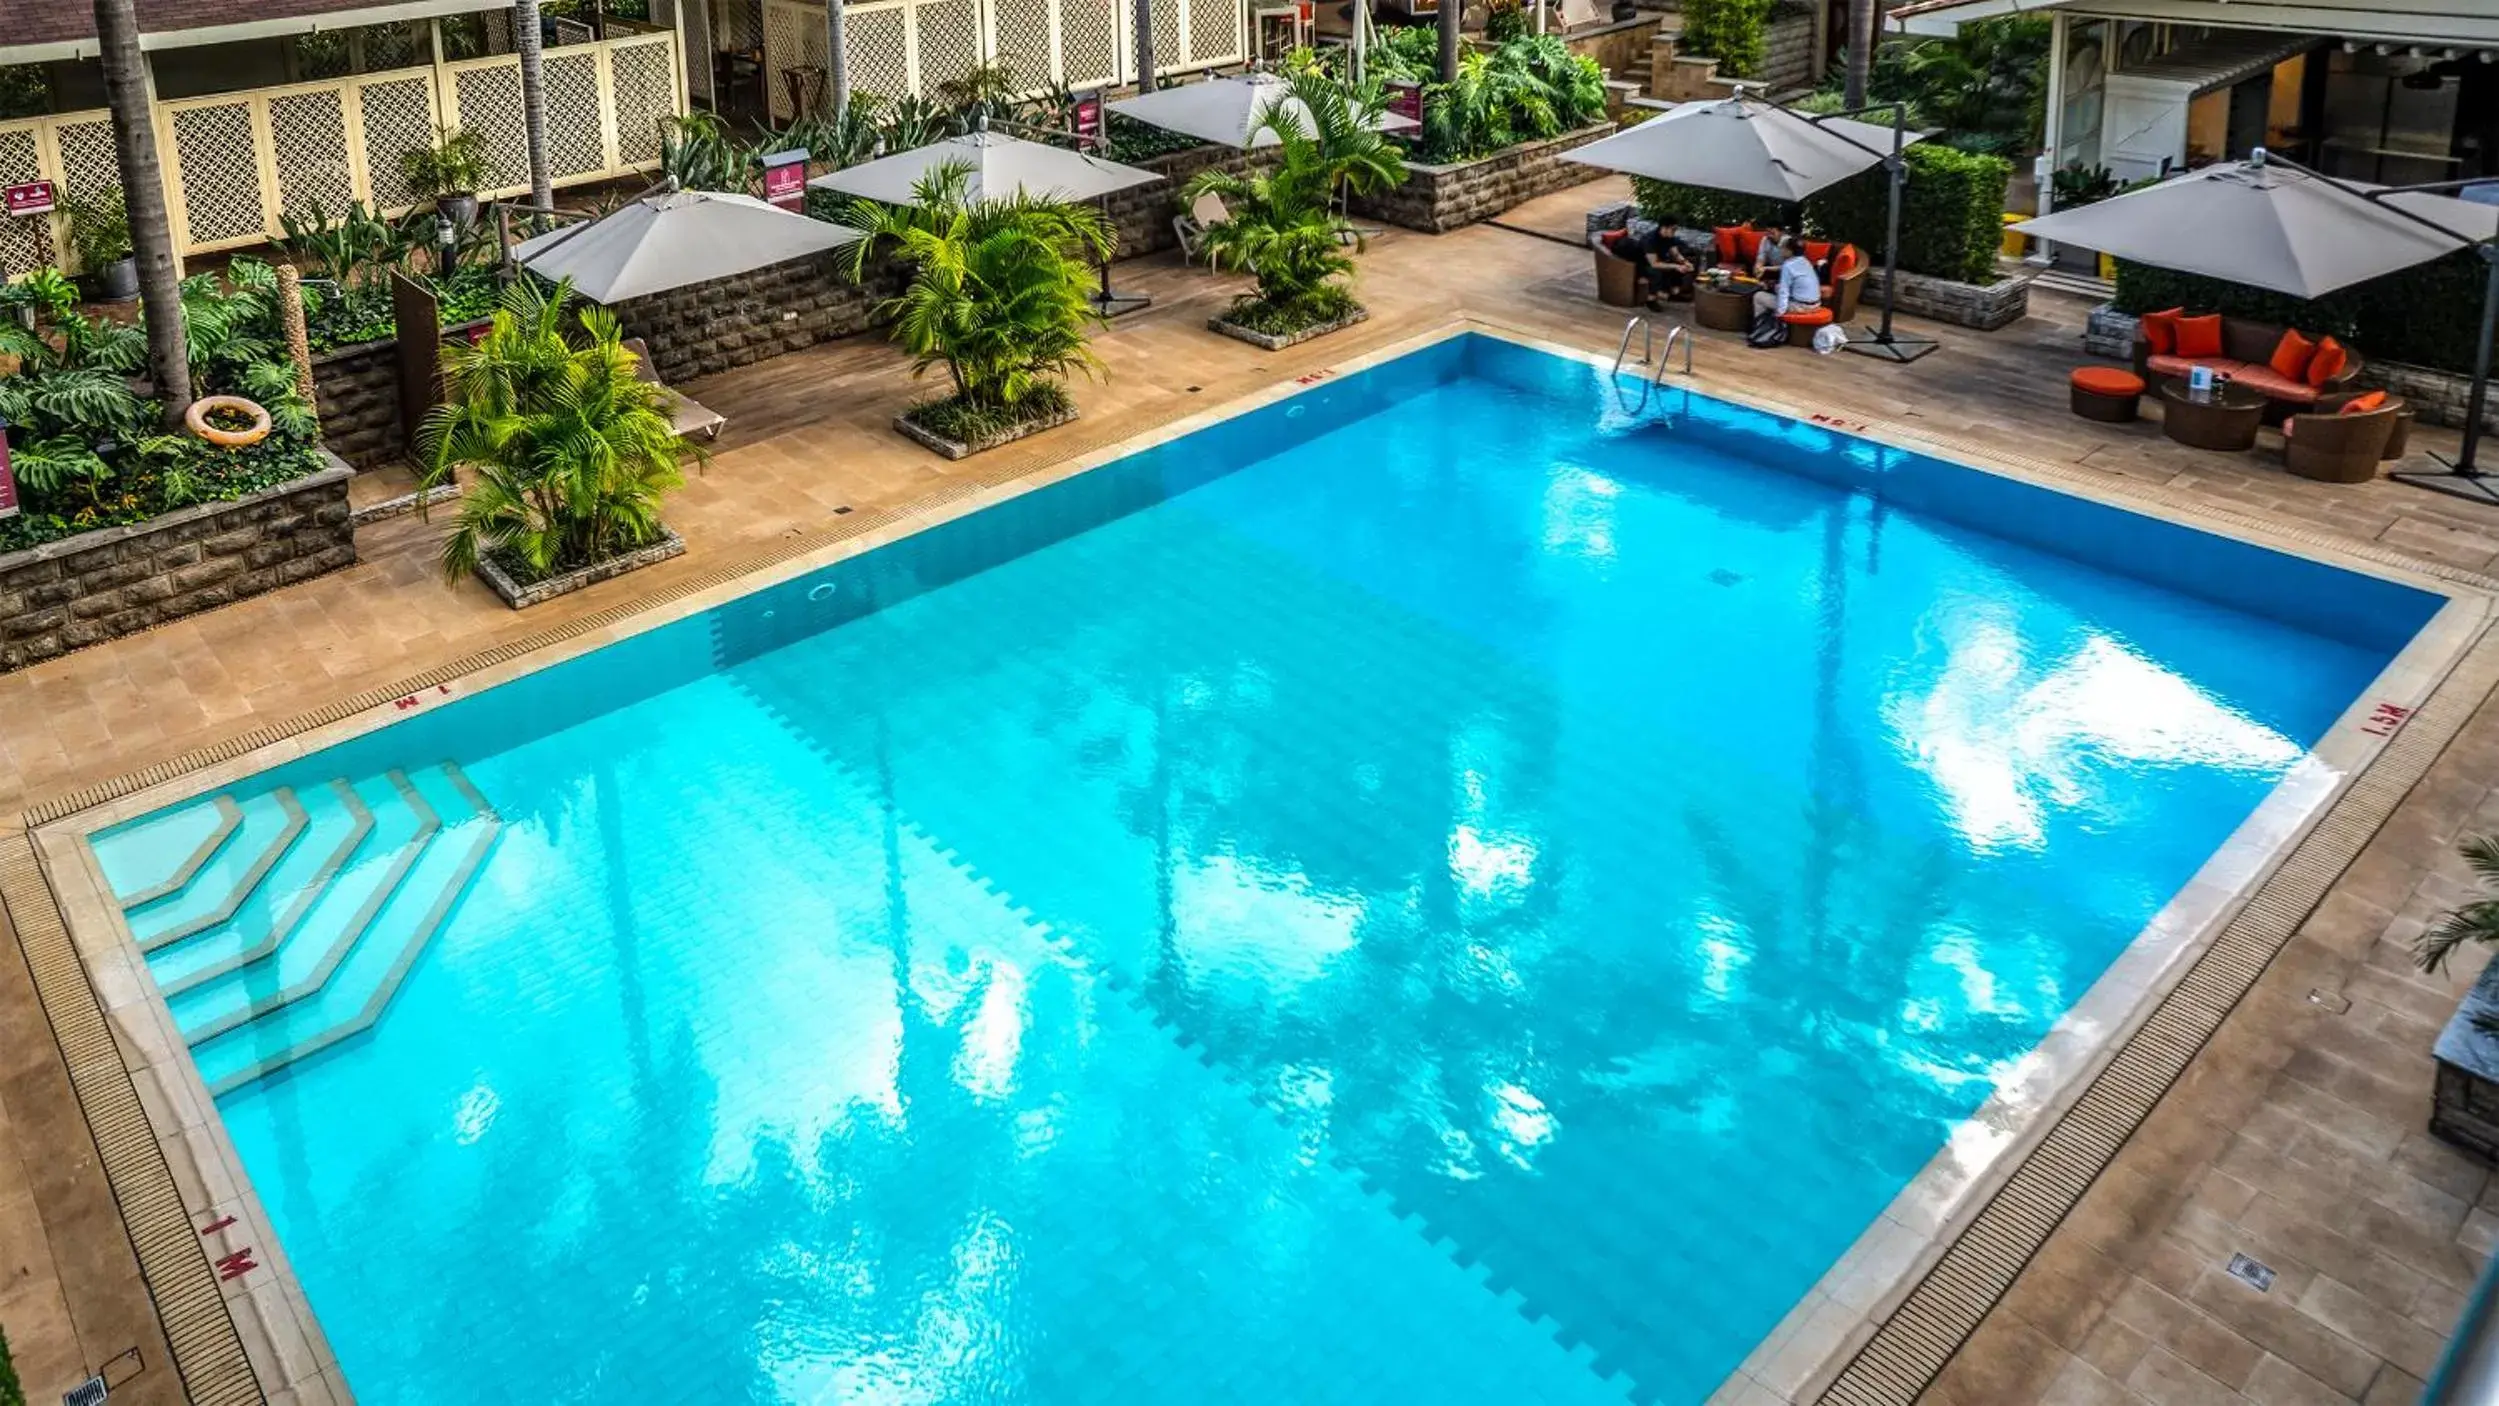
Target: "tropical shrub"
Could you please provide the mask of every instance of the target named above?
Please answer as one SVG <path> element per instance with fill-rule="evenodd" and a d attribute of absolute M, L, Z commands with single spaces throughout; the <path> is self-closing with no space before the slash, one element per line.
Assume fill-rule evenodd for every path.
<path fill-rule="evenodd" d="M 1867 82 L 1870 102 L 1908 101 L 1912 106 L 1911 126 L 1930 130 L 1929 141 L 1984 154 L 2017 155 L 2037 149 L 2043 135 L 2051 24 L 2041 15 L 2014 15 L 1964 24 L 1950 37 L 1889 37 L 1878 46 Z M 1800 106 L 1816 111 L 1838 111 L 1844 106 L 1836 77 Z"/>
<path fill-rule="evenodd" d="M 2459 844 L 2459 852 L 2475 875 L 2481 896 L 2452 910 L 2416 937 L 2414 953 L 2416 964 L 2425 972 L 2440 973 L 2451 956 L 2463 946 L 2499 944 L 2499 842 L 2487 836 L 2472 836 Z"/>
<path fill-rule="evenodd" d="M 2005 159 L 1922 142 L 1906 149 L 1907 180 L 1902 192 L 1900 267 L 1906 271 L 1970 283 L 1991 283 L 2002 234 L 2001 214 L 2012 166 Z M 1826 238 L 1857 244 L 1878 264 L 1885 258 L 1889 177 L 1880 165 L 1817 192 L 1804 203 L 1805 226 Z"/>
<path fill-rule="evenodd" d="M 1292 115 L 1279 109 L 1271 112 L 1268 127 L 1278 136 L 1277 159 L 1267 170 L 1238 173 L 1214 167 L 1199 174 L 1182 194 L 1185 203 L 1210 193 L 1223 200 L 1230 217 L 1204 231 L 1203 247 L 1215 265 L 1253 272 L 1257 291 L 1236 298 L 1225 320 L 1266 334 L 1284 334 L 1339 321 L 1360 308 L 1341 280 L 1355 268 L 1340 239 L 1358 238 L 1351 224 L 1331 209 L 1331 197 L 1340 179 L 1360 190 L 1375 187 L 1403 168 L 1392 153 L 1331 154 L 1327 146 Z M 1314 114 L 1315 126 L 1349 143 L 1358 132 L 1380 140 L 1361 119 L 1365 110 L 1325 75 L 1307 74 L 1292 80 Z"/>
<path fill-rule="evenodd" d="M 0 1406 L 27 1406 L 19 1379 L 15 1371 L 4 1333 L 0 1333 Z"/>
<path fill-rule="evenodd" d="M 852 277 L 864 281 L 874 252 L 895 252 L 912 270 L 905 292 L 880 306 L 879 317 L 892 322 L 892 338 L 915 357 L 915 376 L 943 364 L 953 387 L 945 401 L 915 408 L 911 417 L 931 429 L 946 418 L 976 415 L 1014 426 L 1038 421 L 1066 409 L 1064 378 L 1073 371 L 1090 375 L 1100 364 L 1087 344 L 1087 323 L 1097 317 L 1089 301 L 1092 263 L 1111 257 L 1113 230 L 1096 208 L 1028 198 L 967 199 L 969 167 L 947 162 L 924 176 L 907 208 L 856 199 L 843 210 L 842 219 L 870 236 L 853 246 Z"/>
<path fill-rule="evenodd" d="M 2114 304 L 2119 311 L 2137 314 L 2178 306 L 2332 335 L 2377 358 L 2415 364 L 2462 375 L 2471 374 L 2487 271 L 2474 251 L 2464 250 L 2343 289 L 2309 302 L 2261 288 L 2118 260 Z"/>
<path fill-rule="evenodd" d="M 448 401 L 431 409 L 420 428 L 418 448 L 426 486 L 447 482 L 462 465 L 473 471 L 439 560 L 453 581 L 488 559 L 526 583 L 612 558 L 658 540 L 664 531 L 658 513 L 664 494 L 682 484 L 680 454 L 703 452 L 678 440 L 658 388 L 640 379 L 613 314 L 595 305 L 580 305 L 567 329 L 570 282 L 549 289 L 532 279 L 511 284 L 477 343 L 445 346 L 442 365 Z"/>
<path fill-rule="evenodd" d="M 83 197 L 73 196 L 66 200 L 71 244 L 81 270 L 90 274 L 100 273 L 106 266 L 131 256 L 133 249 L 130 225 L 122 189 L 117 184 Z"/>
<path fill-rule="evenodd" d="M 1774 0 L 1684 0 L 1681 51 L 1716 58 L 1718 73 L 1731 78 L 1755 77 L 1761 72 L 1766 50 L 1766 34 Z"/>
<path fill-rule="evenodd" d="M 433 144 L 410 149 L 401 155 L 401 174 L 410 194 L 420 199 L 478 191 L 489 182 L 490 153 L 481 134 L 455 129 L 442 129 Z"/>
<path fill-rule="evenodd" d="M 660 118 L 660 172 L 682 189 L 748 193 L 759 172 L 762 151 L 737 140 L 717 114 L 698 110 Z"/>
<path fill-rule="evenodd" d="M 1635 176 L 1632 181 L 1636 201 L 1643 214 L 1650 219 L 1674 218 L 1689 229 L 1750 224 L 1759 227 L 1774 225 L 1791 229 L 1799 227 L 1798 206 L 1788 201 Z"/>
<path fill-rule="evenodd" d="M 1572 53 L 1564 40 L 1554 35 L 1519 37 L 1489 49 L 1473 49 L 1462 56 L 1456 81 L 1438 83 L 1437 34 L 1429 27 L 1409 26 L 1385 31 L 1383 42 L 1374 53 L 1372 76 L 1424 83 L 1424 123 L 1420 151 L 1425 160 L 1440 162 L 1467 160 L 1522 142 L 1555 136 L 1598 120 L 1606 108 L 1603 72 L 1593 59 Z"/>

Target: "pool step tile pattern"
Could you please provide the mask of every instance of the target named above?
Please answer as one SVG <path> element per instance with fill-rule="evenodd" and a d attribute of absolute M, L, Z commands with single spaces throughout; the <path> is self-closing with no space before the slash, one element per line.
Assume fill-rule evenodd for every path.
<path fill-rule="evenodd" d="M 217 796 L 99 839 L 98 859 L 212 1093 L 221 1095 L 371 1028 L 483 866 L 503 822 L 456 764 L 443 764 L 244 797 Z"/>

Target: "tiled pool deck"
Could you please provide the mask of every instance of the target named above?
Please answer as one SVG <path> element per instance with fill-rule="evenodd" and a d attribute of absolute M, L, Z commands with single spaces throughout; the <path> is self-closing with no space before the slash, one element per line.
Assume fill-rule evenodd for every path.
<path fill-rule="evenodd" d="M 2499 820 L 2499 713 L 2476 695 L 2451 701 L 2455 741 L 2423 750 L 2424 776 L 2384 800 L 2395 808 L 2132 1139 L 1948 1366 L 1929 1396 L 1951 1402 L 2408 1400 L 2492 1240 L 2484 1172 L 2425 1136 L 2430 1040 L 2466 973 L 2433 982 L 2410 973 L 2404 942 L 2463 888 L 2452 836 Z M 671 508 L 693 550 L 682 560 L 518 616 L 471 584 L 446 590 L 430 569 L 436 526 L 403 519 L 366 528 L 356 569 L 0 680 L 0 845 L 22 855 L 25 812 L 104 781 L 254 735 L 553 629 L 596 638 L 641 604 L 677 596 L 862 528 L 888 533 L 1142 432 L 1466 315 L 1610 355 L 1622 315 L 1594 304 L 1588 255 L 1513 232 L 1481 228 L 1438 239 L 1393 234 L 1363 260 L 1372 324 L 1277 355 L 1212 338 L 1202 324 L 1232 283 L 1158 264 L 1124 274 L 1160 300 L 1101 339 L 1110 382 L 1078 391 L 1087 420 L 1042 439 L 948 466 L 883 428 L 894 409 L 919 393 L 892 350 L 857 340 L 731 374 L 697 388 L 733 421 L 716 463 Z M 2271 462 L 2179 449 L 2148 426 L 2102 427 L 2066 415 L 2061 369 L 2078 360 L 2079 304 L 1989 338 L 1945 329 L 1946 351 L 1908 368 L 1703 342 L 1698 383 L 1997 460 L 2478 574 L 2499 554 L 2499 513 L 2385 484 L 2338 489 L 2288 479 Z M 32 1399 L 44 1399 L 134 1345 L 144 1366 L 115 1400 L 182 1400 L 132 1244 L 151 1207 L 116 1200 L 100 1169 L 123 1130 L 74 1099 L 61 1048 L 78 1042 L 56 1011 L 57 1043 L 23 962 L 0 952 L 0 1308 Z M 302 1342 L 275 1343 L 247 1310 L 240 1341 L 271 1385 L 295 1377 L 318 1400 L 321 1356 Z M 1610 192 L 1603 184 L 1516 212 L 1511 221 L 1567 232 Z M 2279 1276 L 2262 1295 L 2221 1272 L 2235 1250 L 2264 1259 Z M 215 1353 L 192 1325 L 199 1305 L 166 1303 L 187 1364 Z M 187 1212 L 224 1201 L 194 1165 L 174 1169 Z M 151 1125 L 185 1121 L 159 1088 L 141 1095 Z M 265 1294 L 266 1272 L 226 1282 L 227 1297 Z M 162 1281 L 168 1247 L 139 1232 Z M 209 1257 L 187 1242 L 175 1258 L 204 1273 Z M 24 885 L 0 874 L 15 916 Z"/>

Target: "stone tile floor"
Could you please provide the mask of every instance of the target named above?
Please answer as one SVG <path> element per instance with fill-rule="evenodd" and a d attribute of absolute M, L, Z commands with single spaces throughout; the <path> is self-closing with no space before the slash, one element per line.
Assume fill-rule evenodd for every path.
<path fill-rule="evenodd" d="M 2405 945 L 2428 917 L 2466 891 L 2453 838 L 2499 821 L 2499 708 L 2485 705 L 1929 1394 L 1938 1403 L 2410 1401 L 2499 1229 L 2499 1194 L 2484 1169 L 2426 1137 L 2430 1041 L 2476 962 L 2438 979 L 2412 972 Z M 398 518 L 362 530 L 359 566 L 317 581 L 0 678 L 0 833 L 33 801 L 141 767 L 662 587 L 684 573 L 826 523 L 839 508 L 905 507 L 968 474 L 1047 464 L 1466 313 L 1568 344 L 1611 352 L 1625 315 L 1595 303 L 1589 255 L 1512 229 L 1477 228 L 1437 238 L 1389 233 L 1361 261 L 1373 322 L 1329 341 L 1274 355 L 1209 335 L 1201 324 L 1241 282 L 1153 259 L 1121 273 L 1157 301 L 1100 338 L 1107 380 L 1078 388 L 1083 424 L 952 466 L 893 436 L 885 421 L 926 390 L 892 349 L 858 338 L 697 383 L 693 393 L 732 420 L 715 457 L 668 512 L 692 548 L 684 559 L 517 616 L 472 581 L 445 586 L 432 564 L 441 522 Z M 2499 563 L 2499 511 L 2383 483 L 2340 488 L 2288 478 L 2268 454 L 2212 455 L 2173 446 L 2150 425 L 2092 425 L 2066 413 L 2062 371 L 2080 361 L 2081 303 L 2041 295 L 2027 321 L 1993 335 L 1943 328 L 1944 350 L 1910 367 L 1744 348 L 1731 337 L 1702 334 L 1698 383 L 2095 473 L 2479 571 Z M 115 1400 L 179 1401 L 156 1322 L 14 941 L 0 943 L 0 1317 L 38 1401 L 134 1344 L 149 1366 Z M 1609 180 L 1514 211 L 1505 224 L 1575 237 L 1582 211 L 1623 195 Z M 2234 1251 L 2264 1259 L 2279 1277 L 2262 1295 L 2222 1272 Z M 2345 1012 L 2311 1001 L 2312 990 L 2349 999 Z M 2429 431 L 2415 450 L 2453 443 Z"/>

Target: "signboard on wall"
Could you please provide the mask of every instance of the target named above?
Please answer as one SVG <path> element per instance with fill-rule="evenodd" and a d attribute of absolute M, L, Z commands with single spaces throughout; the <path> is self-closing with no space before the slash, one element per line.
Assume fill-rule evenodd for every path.
<path fill-rule="evenodd" d="M 18 509 L 17 492 L 12 473 L 4 426 L 0 426 L 0 520 L 16 515 Z"/>
<path fill-rule="evenodd" d="M 1074 106 L 1074 131 L 1085 145 L 1098 145 L 1103 141 L 1105 116 L 1103 96 L 1100 90 L 1092 90 L 1076 95 Z"/>
<path fill-rule="evenodd" d="M 786 210 L 804 213 L 808 152 L 803 148 L 769 154 L 762 158 L 764 199 L 771 205 Z"/>
<path fill-rule="evenodd" d="M 1423 120 L 1423 98 L 1421 85 L 1413 82 L 1392 82 L 1387 84 L 1390 111 L 1418 123 Z"/>
<path fill-rule="evenodd" d="M 40 180 L 0 187 L 0 201 L 5 201 L 5 213 L 11 217 L 26 217 L 50 213 L 56 207 L 56 191 L 52 182 Z"/>

